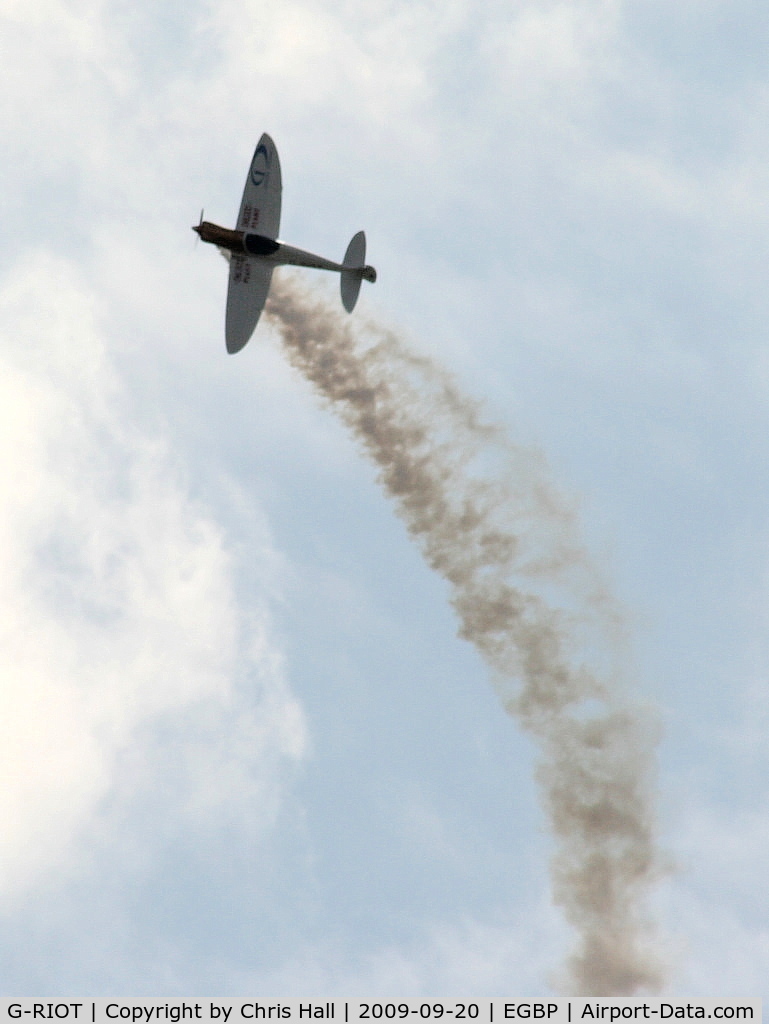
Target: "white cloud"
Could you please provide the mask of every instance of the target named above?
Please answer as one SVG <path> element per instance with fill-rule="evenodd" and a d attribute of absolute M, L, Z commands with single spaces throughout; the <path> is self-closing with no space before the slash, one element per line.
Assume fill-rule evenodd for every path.
<path fill-rule="evenodd" d="M 741 995 L 766 998 L 766 980 L 769 975 L 769 932 L 763 923 L 745 920 L 743 913 L 720 895 L 717 888 L 699 889 L 683 881 L 679 882 L 663 902 L 663 914 L 671 937 L 668 948 L 676 951 L 668 957 L 675 969 L 669 992 L 680 997 L 731 996 Z M 698 851 L 702 857 L 707 857 L 707 850 Z M 754 876 L 757 881 L 764 876 Z"/>
<path fill-rule="evenodd" d="M 486 996 L 507 993 L 534 996 L 552 993 L 552 965 L 564 940 L 564 929 L 552 908 L 544 903 L 521 908 L 514 923 L 477 921 L 465 917 L 453 923 L 437 923 L 427 926 L 414 943 L 369 950 L 341 951 L 330 939 L 289 959 L 278 971 L 229 974 L 225 984 L 228 991 L 239 992 L 257 990 L 273 998 L 285 993 L 313 992 L 317 997 L 406 998 L 433 998 Z"/>
<path fill-rule="evenodd" d="M 564 444 L 567 467 L 594 458 L 603 503 L 620 499 L 624 479 L 634 484 L 614 530 L 629 563 L 635 534 L 651 543 L 654 516 L 661 517 L 660 547 L 628 571 L 659 614 L 695 607 L 709 586 L 700 563 L 675 587 L 681 520 L 701 552 L 722 541 L 692 491 L 659 512 L 672 488 L 658 484 L 662 466 L 679 485 L 705 462 L 709 476 L 743 500 L 750 487 L 734 486 L 715 440 L 741 428 L 715 400 L 744 365 L 747 344 L 741 315 L 763 311 L 766 217 L 766 90 L 755 68 L 743 82 L 741 60 L 727 61 L 734 81 L 722 91 L 709 72 L 742 41 L 758 55 L 760 9 L 729 37 L 715 32 L 704 56 L 696 29 L 724 4 L 668 6 L 637 0 L 336 3 L 308 0 L 289 5 L 212 0 L 179 8 L 178 25 L 162 6 L 123 7 L 108 0 L 0 0 L 4 58 L 0 117 L 7 148 L 0 175 L 7 202 L 4 246 L 28 253 L 0 294 L 0 676 L 7 737 L 3 752 L 0 857 L 6 902 L 108 854 L 142 864 L 182 833 L 192 837 L 187 856 L 209 855 L 217 827 L 257 836 L 280 812 L 285 772 L 306 750 L 301 708 L 291 697 L 261 597 L 274 566 L 260 564 L 270 539 L 228 535 L 223 527 L 256 500 L 249 438 L 261 436 L 271 484 L 303 507 L 296 536 L 324 539 L 315 515 L 342 522 L 316 489 L 290 489 L 296 452 L 325 471 L 355 457 L 274 354 L 254 346 L 236 364 L 222 358 L 223 263 L 203 247 L 193 258 L 189 227 L 203 202 L 214 219 L 233 216 L 249 151 L 261 130 L 273 131 L 284 158 L 287 227 L 312 220 L 336 236 L 342 219 L 361 216 L 381 278 L 370 297 L 425 325 L 425 344 L 478 366 L 486 395 L 499 386 L 501 415 L 520 410 L 527 429 Z M 322 943 L 273 978 L 276 994 L 297 989 L 299 979 L 321 990 L 450 990 L 455 977 L 488 989 L 510 977 L 533 989 L 560 953 L 527 921 L 523 934 L 480 924 L 448 926 L 423 940 L 324 955 Z M 763 879 L 766 830 L 761 814 L 719 815 L 720 794 L 681 839 L 698 892 L 680 883 L 669 918 L 689 934 L 700 990 L 766 978 L 766 933 L 744 921 L 744 892 L 730 886 L 734 874 Z M 653 655 L 672 679 L 671 701 L 705 716 L 714 677 L 689 668 L 688 654 L 729 631 L 720 617 L 678 630 L 673 613 Z M 436 865 L 470 855 L 425 802 L 404 806 L 413 845 Z M 216 512 L 196 501 L 205 457 L 221 472 Z M 738 442 L 754 481 L 763 420 L 754 420 Z M 746 768 L 735 748 L 701 753 L 714 770 Z M 161 948 L 151 916 L 131 921 L 139 948 Z M 304 621 L 287 641 L 318 672 Z M 748 386 L 760 392 L 768 378 L 757 316 L 756 374 Z M 750 743 L 761 748 L 762 688 L 756 695 Z M 82 271 L 39 250 L 53 238 Z M 700 309 L 719 337 L 702 339 L 695 317 Z M 332 693 L 328 717 L 345 718 L 350 708 Z M 524 871 L 522 854 L 500 843 L 513 871 Z M 340 798 L 333 783 L 320 778 L 326 804 Z M 303 868 L 287 867 L 288 886 L 306 881 Z M 350 492 L 343 514 L 366 517 Z M 375 906 L 377 920 L 411 912 Z M 284 893 L 287 920 L 305 921 Z M 694 402 L 703 415 L 687 422 L 681 409 Z M 355 927 L 353 911 L 337 927 Z"/>
<path fill-rule="evenodd" d="M 38 184 L 63 168 L 70 170 L 97 157 L 104 137 L 92 133 L 103 122 L 114 94 L 125 94 L 131 83 L 123 41 L 110 36 L 104 21 L 105 4 L 99 0 L 80 0 L 74 3 L 61 0 L 38 0 L 31 4 L 3 0 L 0 7 L 6 51 L 4 66 L 5 85 L 0 103 L 0 121 L 11 142 L 15 160 L 10 168 L 6 165 L 5 172 L 24 170 L 32 176 L 26 184 Z M 48 199 L 55 204 L 55 194 L 49 193 Z M 57 212 L 52 208 L 48 214 L 52 219 Z"/>
<path fill-rule="evenodd" d="M 268 824 L 275 813 L 285 767 L 302 756 L 305 740 L 301 711 L 288 690 L 263 607 L 238 602 L 227 539 L 210 514 L 186 493 L 180 468 L 162 440 L 131 421 L 101 335 L 94 299 L 68 265 L 39 251 L 5 280 L 0 297 L 0 391 L 0 671 L 3 721 L 0 864 L 3 901 L 15 900 L 46 872 L 64 870 L 82 857 L 99 819 L 113 814 L 144 787 L 165 779 L 169 792 L 162 802 L 169 829 L 179 816 L 252 819 L 255 828 Z"/>

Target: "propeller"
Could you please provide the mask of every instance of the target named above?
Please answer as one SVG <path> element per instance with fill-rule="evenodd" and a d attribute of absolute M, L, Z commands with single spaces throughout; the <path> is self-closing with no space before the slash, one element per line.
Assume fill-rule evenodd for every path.
<path fill-rule="evenodd" d="M 201 208 L 199 223 L 195 226 L 192 227 L 192 230 L 196 232 L 197 236 L 195 246 L 196 248 L 200 238 L 200 232 L 203 221 L 204 215 L 204 208 Z"/>

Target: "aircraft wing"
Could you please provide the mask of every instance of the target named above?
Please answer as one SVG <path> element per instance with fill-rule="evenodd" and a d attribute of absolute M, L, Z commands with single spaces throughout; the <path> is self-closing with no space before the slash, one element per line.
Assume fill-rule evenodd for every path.
<path fill-rule="evenodd" d="M 236 353 L 244 347 L 253 333 L 265 303 L 269 289 L 273 268 L 270 264 L 241 255 L 233 254 L 230 263 L 225 328 L 226 346 L 228 353 Z"/>
<path fill-rule="evenodd" d="M 238 215 L 237 230 L 254 232 L 272 239 L 277 239 L 279 230 L 281 207 L 281 172 L 277 149 L 269 135 L 263 134 L 258 143 L 251 162 Z"/>

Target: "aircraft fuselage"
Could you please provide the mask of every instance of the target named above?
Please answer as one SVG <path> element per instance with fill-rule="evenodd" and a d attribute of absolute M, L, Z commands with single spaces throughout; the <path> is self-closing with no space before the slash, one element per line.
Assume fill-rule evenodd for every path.
<path fill-rule="evenodd" d="M 343 265 L 259 234 L 224 228 L 211 222 L 203 221 L 193 229 L 203 241 L 224 249 L 237 256 L 250 256 L 277 265 L 293 265 L 333 271 L 341 271 L 346 269 Z M 372 282 L 376 280 L 376 273 L 373 267 L 365 266 L 361 271 L 361 277 Z"/>

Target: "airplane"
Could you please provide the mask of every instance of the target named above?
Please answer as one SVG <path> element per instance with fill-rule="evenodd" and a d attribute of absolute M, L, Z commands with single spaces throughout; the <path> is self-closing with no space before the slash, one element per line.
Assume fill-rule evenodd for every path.
<path fill-rule="evenodd" d="M 266 301 L 273 271 L 278 265 L 294 265 L 340 272 L 342 306 L 351 313 L 357 300 L 362 280 L 376 281 L 376 269 L 365 264 L 366 243 L 364 231 L 359 231 L 350 241 L 341 265 L 278 240 L 281 206 L 281 172 L 277 149 L 269 135 L 263 134 L 258 143 L 251 162 L 242 197 L 236 228 L 232 230 L 203 220 L 203 212 L 198 224 L 192 228 L 203 241 L 217 246 L 230 264 L 225 327 L 226 349 L 231 355 L 241 350 L 252 336 Z"/>

